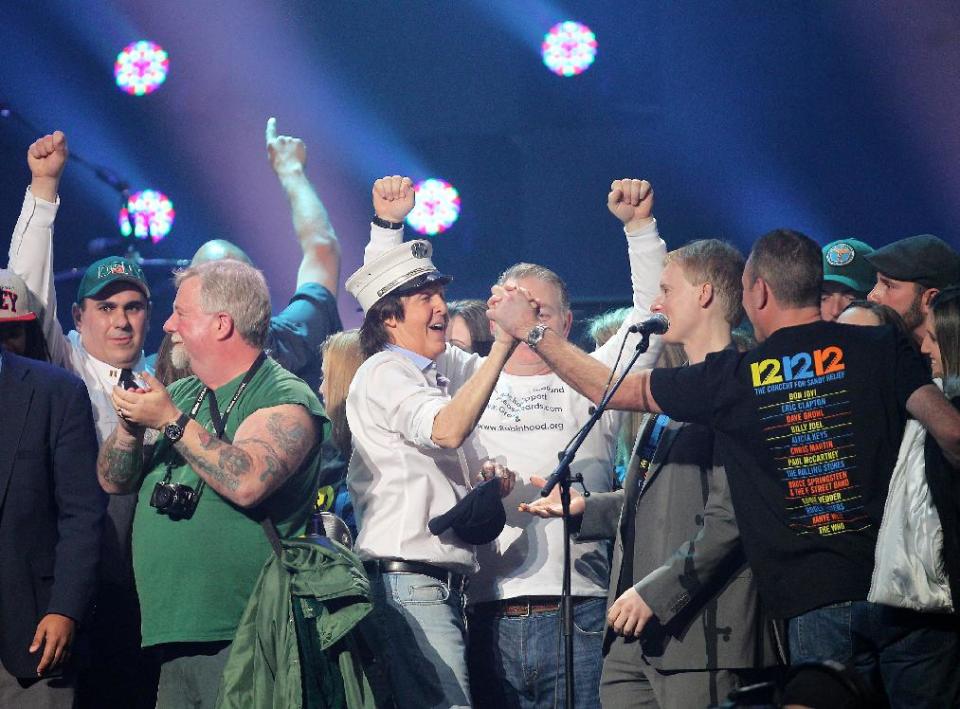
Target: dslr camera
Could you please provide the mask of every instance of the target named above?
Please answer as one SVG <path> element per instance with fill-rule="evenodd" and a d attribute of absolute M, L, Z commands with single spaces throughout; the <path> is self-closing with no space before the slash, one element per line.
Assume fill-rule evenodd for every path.
<path fill-rule="evenodd" d="M 171 519 L 190 519 L 194 513 L 201 493 L 187 485 L 162 481 L 156 483 L 150 498 L 150 505 L 160 513 L 168 515 Z"/>

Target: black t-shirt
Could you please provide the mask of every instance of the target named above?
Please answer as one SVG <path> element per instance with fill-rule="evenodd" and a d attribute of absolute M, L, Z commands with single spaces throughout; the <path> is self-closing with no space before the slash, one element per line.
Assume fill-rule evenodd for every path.
<path fill-rule="evenodd" d="M 782 328 L 755 349 L 745 353 L 725 351 L 708 355 L 703 364 L 651 372 L 652 395 L 660 408 L 673 419 L 711 425 L 717 432 L 718 455 L 725 465 L 745 551 L 756 576 L 764 604 L 775 617 L 787 618 L 838 601 L 865 599 L 871 581 L 877 532 L 906 417 L 905 402 L 915 390 L 931 380 L 913 343 L 890 328 L 819 323 Z"/>

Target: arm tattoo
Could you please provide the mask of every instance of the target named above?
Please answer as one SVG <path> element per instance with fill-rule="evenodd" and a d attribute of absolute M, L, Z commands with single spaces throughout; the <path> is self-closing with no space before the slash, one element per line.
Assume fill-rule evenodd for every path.
<path fill-rule="evenodd" d="M 277 476 L 286 477 L 289 468 L 281 461 L 279 454 L 274 446 L 271 442 L 264 439 L 256 438 L 246 438 L 241 440 L 244 445 L 256 445 L 264 450 L 260 455 L 264 468 L 259 476 L 260 482 L 265 482 Z"/>
<path fill-rule="evenodd" d="M 289 419 L 289 418 L 279 413 L 274 413 L 269 416 L 267 423 L 267 428 L 269 432 L 275 439 L 280 447 L 289 451 L 297 451 L 301 449 L 304 441 L 307 437 L 307 432 L 306 427 Z"/>
<path fill-rule="evenodd" d="M 102 445 L 98 458 L 97 465 L 98 475 L 107 483 L 121 487 L 127 487 L 140 474 L 143 461 L 142 454 L 142 443 L 138 441 L 119 441 L 115 430 Z"/>
<path fill-rule="evenodd" d="M 301 460 L 314 443 L 308 427 L 280 413 L 269 415 L 266 425 L 268 434 L 267 438 L 248 438 L 235 440 L 232 445 L 217 438 L 204 428 L 198 434 L 201 453 L 191 452 L 184 438 L 176 444 L 176 448 L 199 475 L 214 484 L 231 491 L 238 490 L 243 478 L 253 471 L 259 472 L 259 482 L 270 485 L 278 484 L 287 478 L 292 471 L 289 460 Z M 252 446 L 257 446 L 259 451 L 253 453 Z"/>
<path fill-rule="evenodd" d="M 198 474 L 220 484 L 228 490 L 234 491 L 238 489 L 243 475 L 249 472 L 252 462 L 250 455 L 234 446 L 232 446 L 213 436 L 203 428 L 198 435 L 201 449 L 206 452 L 218 452 L 218 458 L 217 463 L 213 463 L 204 456 L 193 454 L 184 443 L 182 439 L 176 446 L 179 451 Z"/>
<path fill-rule="evenodd" d="M 239 477 L 249 472 L 252 464 L 251 456 L 244 451 L 213 436 L 204 429 L 199 436 L 202 449 L 206 451 L 219 451 L 219 457 L 218 462 L 221 468 L 229 475 Z"/>

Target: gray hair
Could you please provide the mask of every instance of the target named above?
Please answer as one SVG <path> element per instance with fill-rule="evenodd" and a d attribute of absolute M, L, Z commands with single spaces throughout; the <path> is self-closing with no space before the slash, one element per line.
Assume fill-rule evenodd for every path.
<path fill-rule="evenodd" d="M 271 306 L 268 288 L 262 272 L 250 265 L 233 259 L 199 263 L 175 274 L 175 283 L 178 288 L 186 280 L 195 277 L 200 279 L 200 304 L 204 313 L 224 312 L 231 316 L 235 327 L 244 341 L 256 348 L 262 348 L 265 343 L 271 315 Z"/>
<path fill-rule="evenodd" d="M 555 272 L 548 268 L 540 265 L 524 262 L 520 262 L 510 267 L 502 273 L 497 282 L 501 286 L 509 280 L 518 281 L 527 278 L 534 278 L 552 285 L 558 290 L 562 313 L 570 312 L 570 300 L 566 284 Z"/>

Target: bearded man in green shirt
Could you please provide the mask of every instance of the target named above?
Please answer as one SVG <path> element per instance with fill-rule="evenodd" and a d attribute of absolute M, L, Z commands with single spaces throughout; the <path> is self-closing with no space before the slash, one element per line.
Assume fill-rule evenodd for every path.
<path fill-rule="evenodd" d="M 267 517 L 283 538 L 303 534 L 317 489 L 322 407 L 309 386 L 264 355 L 263 348 L 271 311 L 268 290 L 262 274 L 247 264 L 231 260 L 202 263 L 178 274 L 174 311 L 163 328 L 173 336 L 175 365 L 189 364 L 195 375 L 175 382 L 169 389 L 145 372 L 146 389 L 114 389 L 113 401 L 120 419 L 115 431 L 101 446 L 97 472 L 103 490 L 112 494 L 139 491 L 133 531 L 134 570 L 141 604 L 143 646 L 157 648 L 162 660 L 157 708 L 184 706 L 213 707 L 230 644 L 259 571 L 272 552 L 260 521 Z M 151 429 L 161 432 L 155 446 L 144 446 L 145 433 Z"/>

